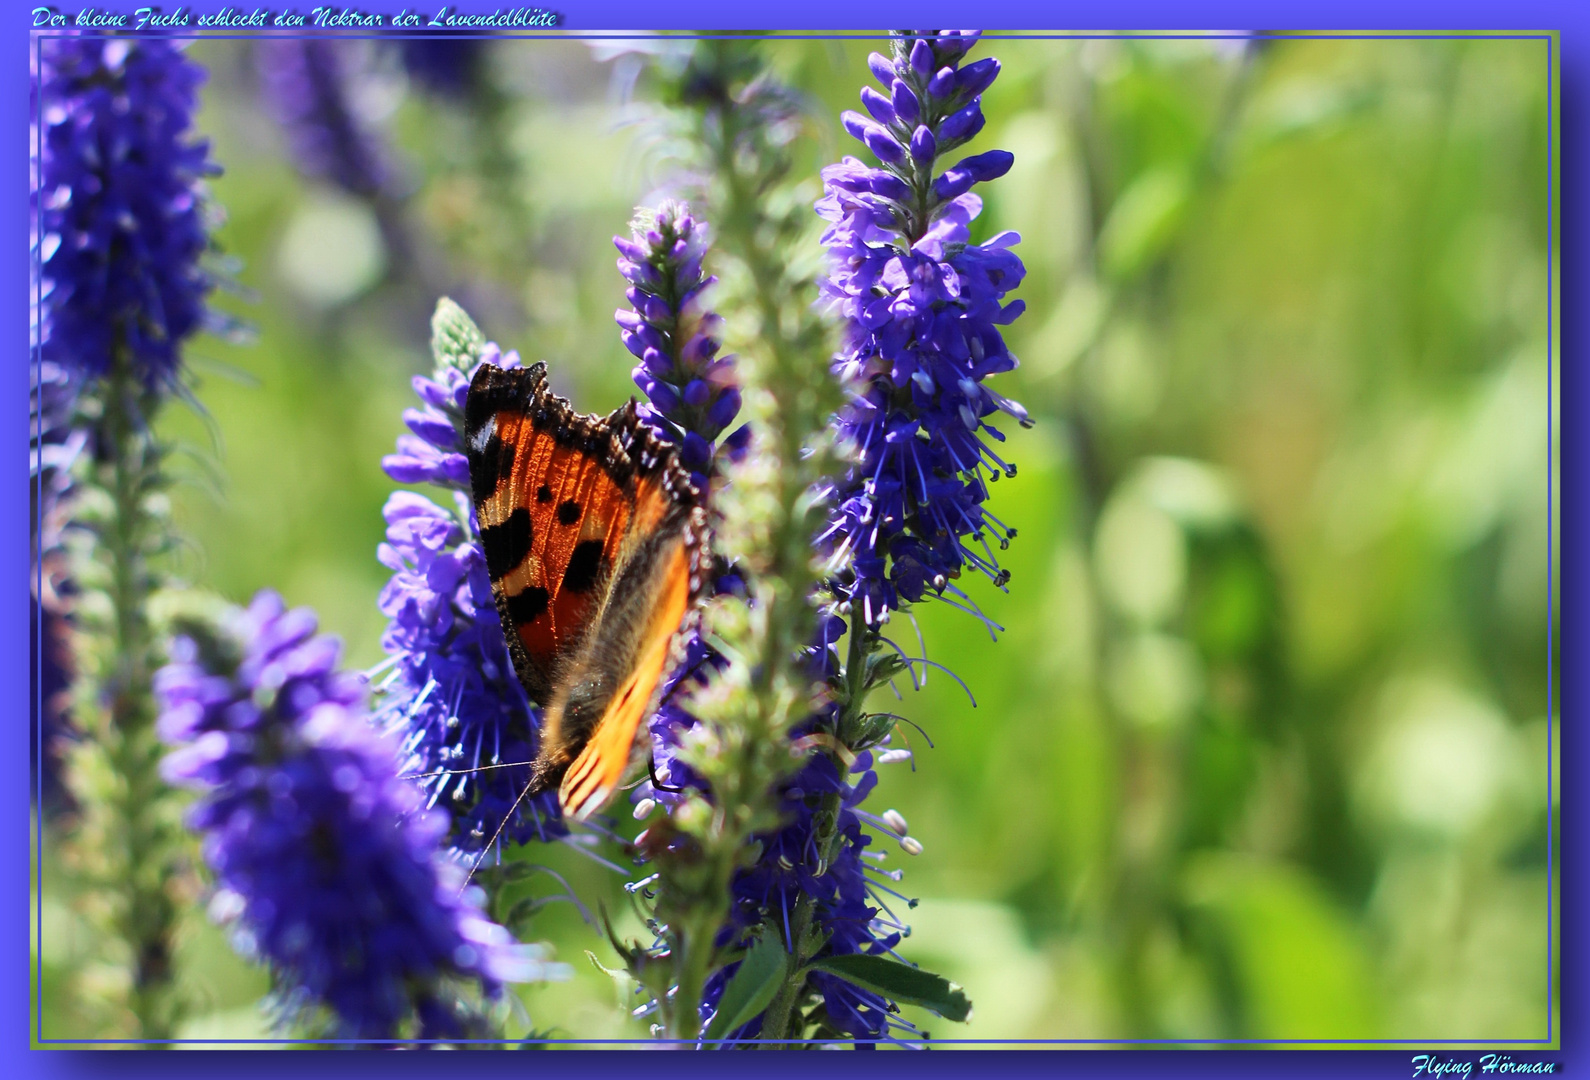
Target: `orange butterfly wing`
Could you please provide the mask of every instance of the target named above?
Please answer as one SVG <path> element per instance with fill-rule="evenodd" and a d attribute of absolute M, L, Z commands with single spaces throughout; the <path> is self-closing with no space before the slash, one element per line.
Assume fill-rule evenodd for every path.
<path fill-rule="evenodd" d="M 639 724 L 651 709 L 656 690 L 670 658 L 672 640 L 688 613 L 691 598 L 689 556 L 681 543 L 659 583 L 662 595 L 653 603 L 634 666 L 615 693 L 583 748 L 569 766 L 560 785 L 560 800 L 566 815 L 580 820 L 606 803 L 629 765 Z"/>
<path fill-rule="evenodd" d="M 509 371 L 484 364 L 474 377 L 466 403 L 465 430 L 477 524 L 510 654 L 527 693 L 544 709 L 542 743 L 531 784 L 538 790 L 563 780 L 561 800 L 568 815 L 582 818 L 605 802 L 628 764 L 635 736 L 670 656 L 670 644 L 701 591 L 700 555 L 705 531 L 704 513 L 673 449 L 661 443 L 637 420 L 632 402 L 604 419 L 580 414 L 546 388 L 544 364 Z"/>

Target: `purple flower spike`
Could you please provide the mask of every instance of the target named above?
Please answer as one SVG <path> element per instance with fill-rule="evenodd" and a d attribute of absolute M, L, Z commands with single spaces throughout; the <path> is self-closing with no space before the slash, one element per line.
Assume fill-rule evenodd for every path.
<path fill-rule="evenodd" d="M 993 82 L 999 64 L 990 58 L 959 67 L 972 37 L 941 34 L 898 47 L 889 75 L 913 94 L 922 111 L 899 182 L 905 188 L 931 186 L 935 197 L 923 215 L 909 200 L 899 200 L 899 214 L 883 215 L 870 183 L 864 193 L 832 167 L 823 171 L 827 193 L 816 209 L 831 224 L 824 236 L 832 267 L 822 292 L 846 320 L 845 342 L 832 367 L 851 392 L 840 422 L 840 434 L 857 449 L 858 459 L 830 493 L 835 510 L 820 543 L 831 553 L 847 555 L 851 569 L 833 587 L 873 627 L 902 605 L 936 594 L 975 608 L 957 583 L 967 567 L 982 572 L 1002 587 L 1008 578 L 993 553 L 1015 534 L 984 510 L 988 481 L 1015 471 L 991 447 L 1004 437 L 987 419 L 1001 412 L 1029 424 L 1021 407 L 983 386 L 985 378 L 1016 366 L 998 330 L 1021 312 L 1021 303 L 1004 301 L 1025 275 L 1008 234 L 974 245 L 968 228 L 983 206 L 970 187 L 1008 173 L 1014 158 L 998 149 L 967 157 L 933 179 L 937 154 L 975 135 L 984 123 L 977 92 Z"/>
<path fill-rule="evenodd" d="M 755 865 L 737 873 L 731 884 L 733 901 L 723 941 L 736 941 L 764 920 L 781 926 L 781 912 L 794 910 L 801 896 L 816 898 L 814 923 L 830 936 L 820 955 L 884 954 L 901 942 L 902 930 L 886 913 L 881 902 L 882 879 L 897 876 L 899 871 L 885 871 L 863 858 L 873 839 L 863 828 L 882 820 L 860 808 L 877 781 L 870 754 L 861 754 L 849 775 L 842 775 L 829 758 L 818 754 L 785 785 L 781 808 L 787 826 L 760 837 L 764 853 Z M 889 1040 L 895 1031 L 916 1036 L 916 1031 L 895 1016 L 886 997 L 837 977 L 815 972 L 810 977 L 812 987 L 822 995 L 827 1019 L 842 1035 L 859 1040 Z M 821 795 L 837 792 L 840 797 L 837 852 L 827 867 L 814 867 L 810 852 L 818 829 L 815 819 Z M 713 974 L 702 997 L 708 1015 L 715 1010 L 739 965 L 731 965 Z M 760 1016 L 729 1036 L 732 1040 L 753 1039 L 760 1033 Z"/>
<path fill-rule="evenodd" d="M 154 683 L 163 710 L 156 727 L 176 748 L 161 765 L 167 780 L 200 792 L 188 816 L 219 886 L 210 911 L 229 925 L 238 950 L 268 963 L 290 1011 L 314 1002 L 332 1012 L 340 1038 L 459 1038 L 483 1033 L 448 1002 L 447 980 L 471 980 L 495 997 L 504 982 L 528 981 L 557 974 L 541 962 L 541 950 L 520 944 L 481 912 L 478 890 L 460 892 L 463 872 L 437 848 L 446 830 L 445 814 L 427 809 L 421 789 L 400 778 L 396 740 L 377 732 L 363 711 L 363 680 L 335 670 L 338 643 L 313 634 L 316 620 L 306 609 L 288 613 L 277 595 L 263 591 L 246 611 L 236 611 L 215 642 L 179 638 Z"/>
<path fill-rule="evenodd" d="M 191 136 L 191 120 L 204 71 L 165 40 L 87 35 L 43 38 L 38 42 L 29 115 L 36 116 L 33 168 L 34 271 L 33 318 L 43 362 L 66 373 L 68 384 L 107 376 L 117 350 L 124 350 L 138 375 L 149 388 L 174 383 L 180 366 L 182 342 L 206 323 L 205 298 L 215 282 L 199 263 L 209 244 L 204 219 L 203 179 L 221 171 L 210 161 L 208 143 Z"/>
<path fill-rule="evenodd" d="M 383 509 L 388 531 L 376 554 L 392 575 L 377 601 L 389 623 L 381 642 L 388 657 L 376 686 L 379 695 L 378 720 L 403 737 L 404 772 L 421 777 L 431 803 L 448 810 L 453 824 L 447 842 L 462 851 L 479 852 L 499 833 L 501 842 L 550 841 L 566 835 L 554 792 L 518 801 L 529 779 L 539 723 L 513 671 L 469 505 L 467 459 L 459 452 L 464 402 L 471 375 L 443 365 L 432 379 L 415 380 L 429 410 L 408 410 L 404 417 L 415 434 L 398 438 L 398 453 L 382 460 L 387 475 L 401 483 L 430 483 L 448 490 L 451 512 L 416 492 L 395 491 Z M 520 366 L 519 357 L 488 342 L 479 360 L 511 369 Z"/>
<path fill-rule="evenodd" d="M 330 182 L 353 195 L 369 198 L 378 195 L 392 184 L 394 178 L 383 147 L 355 107 L 349 84 L 361 73 L 357 68 L 366 55 L 355 43 L 311 38 L 271 38 L 258 42 L 257 54 L 265 99 L 286 132 L 297 165 L 305 175 Z"/>
<path fill-rule="evenodd" d="M 651 416 L 661 438 L 679 442 L 685 432 L 694 432 L 711 444 L 738 413 L 739 398 L 727 359 L 715 360 L 719 345 L 713 333 L 721 320 L 703 304 L 714 278 L 703 275 L 703 259 L 708 247 L 705 231 L 684 206 L 669 203 L 654 211 L 643 211 L 633 224 L 631 239 L 615 238 L 615 244 L 627 259 L 648 269 L 646 281 L 636 280 L 628 295 L 633 309 L 621 309 L 614 315 L 621 328 L 644 346 L 636 353 L 643 363 L 634 370 L 636 383 L 652 402 Z M 851 112 L 856 124 L 875 129 L 873 122 Z"/>

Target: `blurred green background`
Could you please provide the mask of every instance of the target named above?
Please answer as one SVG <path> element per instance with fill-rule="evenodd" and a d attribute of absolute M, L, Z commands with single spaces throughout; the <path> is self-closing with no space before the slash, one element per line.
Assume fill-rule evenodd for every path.
<path fill-rule="evenodd" d="M 927 852 L 890 854 L 917 906 L 902 953 L 964 984 L 977 1007 L 970 1024 L 926 1023 L 941 1038 L 1527 1039 L 1544 1037 L 1557 986 L 1547 981 L 1548 544 L 1548 327 L 1547 102 L 1544 41 L 985 41 L 1003 63 L 975 149 L 1013 150 L 1012 173 L 986 186 L 974 237 L 1020 230 L 1027 312 L 1007 334 L 1022 367 L 998 386 L 1038 420 L 1001 450 L 1021 474 L 995 487 L 990 509 L 1021 532 L 1008 553 L 1009 594 L 975 593 L 1005 631 L 996 643 L 969 617 L 926 603 L 917 612 L 930 657 L 953 667 L 977 702 L 938 673 L 897 707 L 924 727 L 914 766 L 886 766 L 874 808 L 898 807 Z M 441 97 L 405 80 L 394 54 L 347 41 L 362 117 L 397 156 L 405 186 L 382 208 L 300 178 L 262 101 L 249 42 L 207 41 L 190 53 L 211 71 L 201 123 L 226 171 L 212 190 L 229 217 L 218 235 L 249 295 L 220 301 L 256 328 L 248 345 L 202 339 L 188 351 L 208 418 L 173 407 L 164 429 L 191 449 L 177 497 L 185 577 L 242 602 L 263 586 L 316 609 L 359 667 L 379 660 L 380 507 L 393 487 L 380 471 L 428 358 L 425 323 L 439 291 L 464 301 L 492 339 L 550 364 L 554 382 L 585 411 L 606 411 L 634 392 L 611 312 L 624 301 L 609 239 L 670 175 L 665 146 L 649 119 L 644 54 L 608 56 L 576 42 L 492 41 L 474 98 Z M 572 905 L 550 906 L 537 924 L 576 979 L 523 991 L 530 1022 L 563 1037 L 644 1037 L 614 984 L 583 957 L 614 958 Z M 837 124 L 865 79 L 869 41 L 785 41 L 767 46 L 777 70 L 813 99 L 809 168 L 853 150 Z M 188 1037 L 262 1034 L 262 975 L 234 959 L 196 908 L 182 960 L 201 1005 Z M 625 911 L 621 878 L 562 847 L 527 854 L 566 873 L 587 905 Z M 47 961 L 65 966 L 85 947 L 63 904 L 46 905 Z M 420 254 L 391 257 L 393 220 Z M 63 1004 L 46 1023 L 62 1035 L 73 1026 Z"/>

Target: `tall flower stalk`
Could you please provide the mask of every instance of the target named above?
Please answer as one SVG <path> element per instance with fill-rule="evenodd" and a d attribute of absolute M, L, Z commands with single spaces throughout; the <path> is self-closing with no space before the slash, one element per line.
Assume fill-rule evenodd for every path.
<path fill-rule="evenodd" d="M 724 482 L 714 490 L 726 551 L 748 598 L 721 597 L 709 610 L 708 627 L 722 664 L 708 682 L 688 687 L 688 711 L 653 721 L 658 778 L 671 786 L 691 782 L 669 796 L 670 814 L 651 821 L 637 845 L 655 872 L 641 887 L 650 900 L 660 941 L 653 947 L 622 946 L 631 972 L 650 995 L 659 1034 L 689 1045 L 702 1039 L 708 984 L 744 950 L 730 920 L 732 878 L 757 859 L 750 838 L 779 825 L 776 785 L 796 765 L 788 744 L 789 731 L 817 706 L 818 684 L 801 653 L 816 617 L 808 596 L 819 575 L 809 541 L 822 517 L 812 490 L 831 460 L 822 422 L 837 403 L 827 385 L 808 376 L 823 354 L 827 332 L 809 304 L 815 283 L 805 267 L 786 258 L 801 225 L 793 214 L 769 213 L 775 199 L 794 207 L 782 186 L 800 114 L 785 90 L 764 78 L 756 56 L 730 43 L 703 42 L 675 88 L 705 160 L 698 162 L 732 279 L 725 285 L 746 319 L 734 335 L 752 345 L 736 368 L 713 361 L 717 339 L 689 302 L 702 285 L 698 261 L 677 212 L 666 212 L 619 244 L 634 310 L 618 315 L 628 345 L 641 361 L 635 375 L 659 415 L 674 424 L 687 463 L 702 481 L 720 467 Z M 731 420 L 740 394 L 751 417 L 751 451 L 736 462 L 710 453 L 712 442 Z M 678 330 L 686 316 L 700 320 L 694 329 Z M 736 432 L 727 443 L 736 450 L 747 436 Z"/>
<path fill-rule="evenodd" d="M 1022 310 L 1001 300 L 1022 278 L 1010 233 L 973 246 L 967 226 L 982 206 L 971 185 L 1007 172 L 1012 155 L 991 150 L 939 172 L 938 160 L 971 140 L 983 125 L 979 96 L 998 73 L 997 60 L 961 65 L 975 32 L 896 37 L 892 59 L 874 53 L 869 64 L 888 92 L 863 91 L 872 119 L 848 112 L 844 125 L 880 159 L 875 169 L 852 158 L 823 172 L 827 193 L 816 208 L 832 225 L 824 236 L 832 268 L 821 289 L 845 330 L 832 370 L 846 400 L 834 405 L 846 466 L 813 490 L 828 510 L 816 543 L 827 558 L 821 613 L 800 641 L 784 640 L 786 663 L 801 652 L 800 672 L 826 682 L 826 694 L 784 725 L 801 768 L 771 787 L 776 827 L 754 830 L 753 858 L 730 873 L 728 910 L 695 901 L 717 924 L 718 964 L 697 1003 L 689 982 L 678 982 L 669 1031 L 688 1031 L 682 1003 L 704 1006 L 710 1038 L 780 1040 L 795 1039 L 911 1040 L 922 1035 L 897 1017 L 899 1003 L 918 1004 L 951 1019 L 964 1019 L 971 1006 L 957 987 L 900 962 L 892 951 L 906 931 L 887 899 L 900 872 L 883 870 L 867 829 L 897 841 L 908 854 L 923 850 L 895 811 L 873 815 L 860 805 L 876 782 L 874 764 L 909 759 L 909 751 L 890 747 L 895 716 L 865 710 L 868 693 L 899 675 L 916 676 L 928 660 L 908 655 L 882 633 L 890 613 L 931 595 L 977 613 L 976 603 L 955 584 L 967 564 L 983 570 L 1002 588 L 1006 581 L 986 537 L 1003 547 L 1014 534 L 986 510 L 987 480 L 1015 473 L 982 439 L 1003 437 L 984 420 L 1000 410 L 1025 423 L 1022 409 L 982 384 L 986 376 L 1014 367 L 997 329 Z M 779 301 L 802 293 L 775 270 L 765 177 L 747 176 L 759 159 L 775 174 L 783 160 L 747 150 L 737 119 L 756 115 L 753 102 L 778 100 L 779 118 L 759 117 L 764 131 L 786 130 L 794 113 L 741 48 L 705 45 L 681 79 L 681 97 L 701 110 L 697 138 L 709 148 L 721 232 L 748 269 L 763 333 L 789 318 Z M 795 363 L 786 367 L 770 334 L 774 394 L 799 396 L 822 382 Z M 665 925 L 670 862 L 659 859 L 657 913 Z M 770 575 L 790 572 L 791 561 L 754 568 Z M 753 571 L 748 578 L 753 597 L 770 580 Z M 727 802 L 713 780 L 706 785 L 712 806 Z"/>
<path fill-rule="evenodd" d="M 217 170 L 189 129 L 203 72 L 166 41 L 83 35 L 42 40 L 34 73 L 34 340 L 40 372 L 61 371 L 76 388 L 70 425 L 81 438 L 63 541 L 76 594 L 70 607 L 77 681 L 73 714 L 83 736 L 71 758 L 69 784 L 84 815 L 68 852 L 96 920 L 120 942 L 125 956 L 105 959 L 127 971 L 119 997 L 144 1039 L 169 1038 L 180 1011 L 172 982 L 172 937 L 178 912 L 171 891 L 178 855 L 174 814 L 160 776 L 150 679 L 161 652 L 149 621 L 148 602 L 163 581 L 158 559 L 172 544 L 165 492 L 165 449 L 150 427 L 166 396 L 181 391 L 181 345 L 208 320 L 204 299 L 214 280 L 200 262 L 209 245 L 201 180 Z"/>
<path fill-rule="evenodd" d="M 981 213 L 982 199 L 970 188 L 1008 172 L 1014 156 L 999 149 L 968 156 L 939 173 L 939 159 L 972 139 L 983 127 L 980 96 L 999 74 L 993 57 L 960 66 L 976 35 L 947 32 L 935 37 L 896 37 L 892 59 L 873 52 L 868 62 L 885 93 L 866 87 L 860 97 L 871 118 L 849 110 L 842 117 L 845 129 L 879 159 L 873 168 L 851 157 L 822 171 L 827 193 L 816 209 L 831 225 L 824 235 L 832 270 L 823 285 L 824 296 L 845 319 L 845 348 L 835 357 L 834 372 L 851 393 L 841 417 L 842 437 L 856 449 L 856 461 L 834 486 L 838 510 L 822 540 L 851 566 L 835 583 L 836 596 L 856 607 L 867 630 L 887 622 L 889 612 L 929 594 L 976 610 L 957 582 L 968 566 L 1003 587 L 1008 578 L 988 540 L 1003 548 L 1015 534 L 985 508 L 989 482 L 1016 472 L 988 444 L 1005 438 L 987 419 L 1001 411 L 1027 426 L 1026 411 L 984 384 L 988 377 L 1016 367 L 998 329 L 1021 314 L 1024 301 L 1001 302 L 1025 272 L 1011 249 L 1020 236 L 1004 231 L 980 245 L 970 242 L 969 223 Z"/>
<path fill-rule="evenodd" d="M 837 424 L 850 464 L 830 485 L 830 522 L 818 540 L 833 560 L 822 649 L 833 705 L 814 721 L 812 738 L 826 740 L 836 760 L 863 776 L 855 786 L 824 784 L 808 837 L 818 870 L 850 860 L 874 877 L 855 890 L 880 904 L 871 939 L 834 931 L 834 912 L 846 899 L 843 889 L 784 889 L 799 952 L 760 1029 L 765 1038 L 798 1033 L 807 1019 L 822 1029 L 854 1032 L 859 1025 L 880 1037 L 912 985 L 884 960 L 905 929 L 888 909 L 881 869 L 865 862 L 863 823 L 915 855 L 922 850 L 896 811 L 874 816 L 857 806 L 873 778 L 869 765 L 908 756 L 889 746 L 897 717 L 865 709 L 869 692 L 904 673 L 915 680 L 929 660 L 910 656 L 881 631 L 890 613 L 931 595 L 982 615 L 955 583 L 969 564 L 1003 587 L 1008 578 L 985 539 L 991 532 L 1001 548 L 1016 534 L 986 511 L 987 481 L 1016 473 L 981 438 L 1004 439 L 985 419 L 1001 411 L 1027 424 L 1025 411 L 983 384 L 986 376 L 1015 367 L 997 329 L 1021 313 L 1021 301 L 1002 306 L 1003 295 L 1022 280 L 1022 263 L 1007 249 L 1020 238 L 1005 232 L 981 246 L 972 244 L 967 226 L 982 207 L 971 186 L 1009 171 L 1013 156 L 999 149 L 964 158 L 940 173 L 939 159 L 972 139 L 983 126 L 980 97 L 1000 70 L 992 57 L 962 66 L 977 32 L 946 31 L 894 37 L 891 57 L 871 53 L 869 66 L 885 92 L 864 88 L 861 97 L 872 118 L 845 112 L 844 127 L 878 159 L 876 168 L 850 158 L 823 171 L 826 192 L 816 211 L 831 224 L 823 237 L 831 266 L 822 293 L 843 320 L 843 343 L 832 372 L 848 394 Z M 969 1006 L 946 984 L 914 1002 L 953 1019 L 963 1019 Z M 833 984 L 838 972 L 870 971 L 848 1003 Z M 820 995 L 821 1007 L 802 1013 Z"/>
<path fill-rule="evenodd" d="M 471 1009 L 466 992 L 473 986 L 496 999 L 504 984 L 567 974 L 542 963 L 543 950 L 521 945 L 479 910 L 479 889 L 463 889 L 464 871 L 437 846 L 447 832 L 446 814 L 424 808 L 422 789 L 399 776 L 396 738 L 379 732 L 364 715 L 365 681 L 336 669 L 341 643 L 315 634 L 316 618 L 308 609 L 287 610 L 277 595 L 263 591 L 246 610 L 231 609 L 218 620 L 186 619 L 169 665 L 159 671 L 160 735 L 177 748 L 162 765 L 168 779 L 201 793 L 188 816 L 218 881 L 210 914 L 230 926 L 238 951 L 269 964 L 280 1017 L 303 1031 L 350 1039 L 455 1039 L 486 1036 L 490 1029 L 478 1004 Z"/>
<path fill-rule="evenodd" d="M 451 844 L 478 860 L 489 854 L 499 862 L 502 844 L 568 838 L 554 790 L 523 800 L 536 750 L 539 719 L 512 669 L 471 505 L 467 458 L 462 452 L 464 404 L 473 373 L 482 362 L 515 369 L 520 359 L 488 342 L 461 308 L 445 298 L 438 304 L 433 322 L 434 371 L 430 377 L 416 376 L 412 382 L 423 406 L 403 413 L 409 431 L 382 464 L 389 477 L 401 483 L 434 485 L 448 493 L 447 508 L 416 492 L 395 491 L 383 510 L 389 528 L 377 556 L 393 573 L 378 602 L 390 621 L 382 643 L 390 658 L 377 672 L 378 716 L 387 727 L 400 733 L 406 770 L 430 791 L 430 804 L 447 808 L 452 818 Z"/>
<path fill-rule="evenodd" d="M 373 200 L 391 193 L 396 177 L 390 154 L 357 108 L 351 89 L 358 65 L 368 61 L 365 43 L 312 38 L 278 38 L 257 42 L 257 59 L 264 95 L 286 134 L 294 161 L 305 175 L 328 182 L 350 194 Z"/>

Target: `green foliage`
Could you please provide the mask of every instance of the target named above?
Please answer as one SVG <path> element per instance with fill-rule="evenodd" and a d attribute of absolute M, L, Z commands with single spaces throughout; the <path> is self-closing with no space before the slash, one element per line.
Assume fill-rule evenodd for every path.
<path fill-rule="evenodd" d="M 789 971 L 790 957 L 784 948 L 778 930 L 768 927 L 746 952 L 736 972 L 726 985 L 713 1017 L 703 1034 L 705 1040 L 722 1039 L 768 1008 Z"/>
<path fill-rule="evenodd" d="M 851 954 L 824 958 L 813 962 L 810 967 L 836 976 L 902 1004 L 918 1006 L 952 1021 L 965 1021 L 971 1016 L 972 1006 L 970 1001 L 957 985 L 942 977 L 882 956 L 862 954 Z"/>

